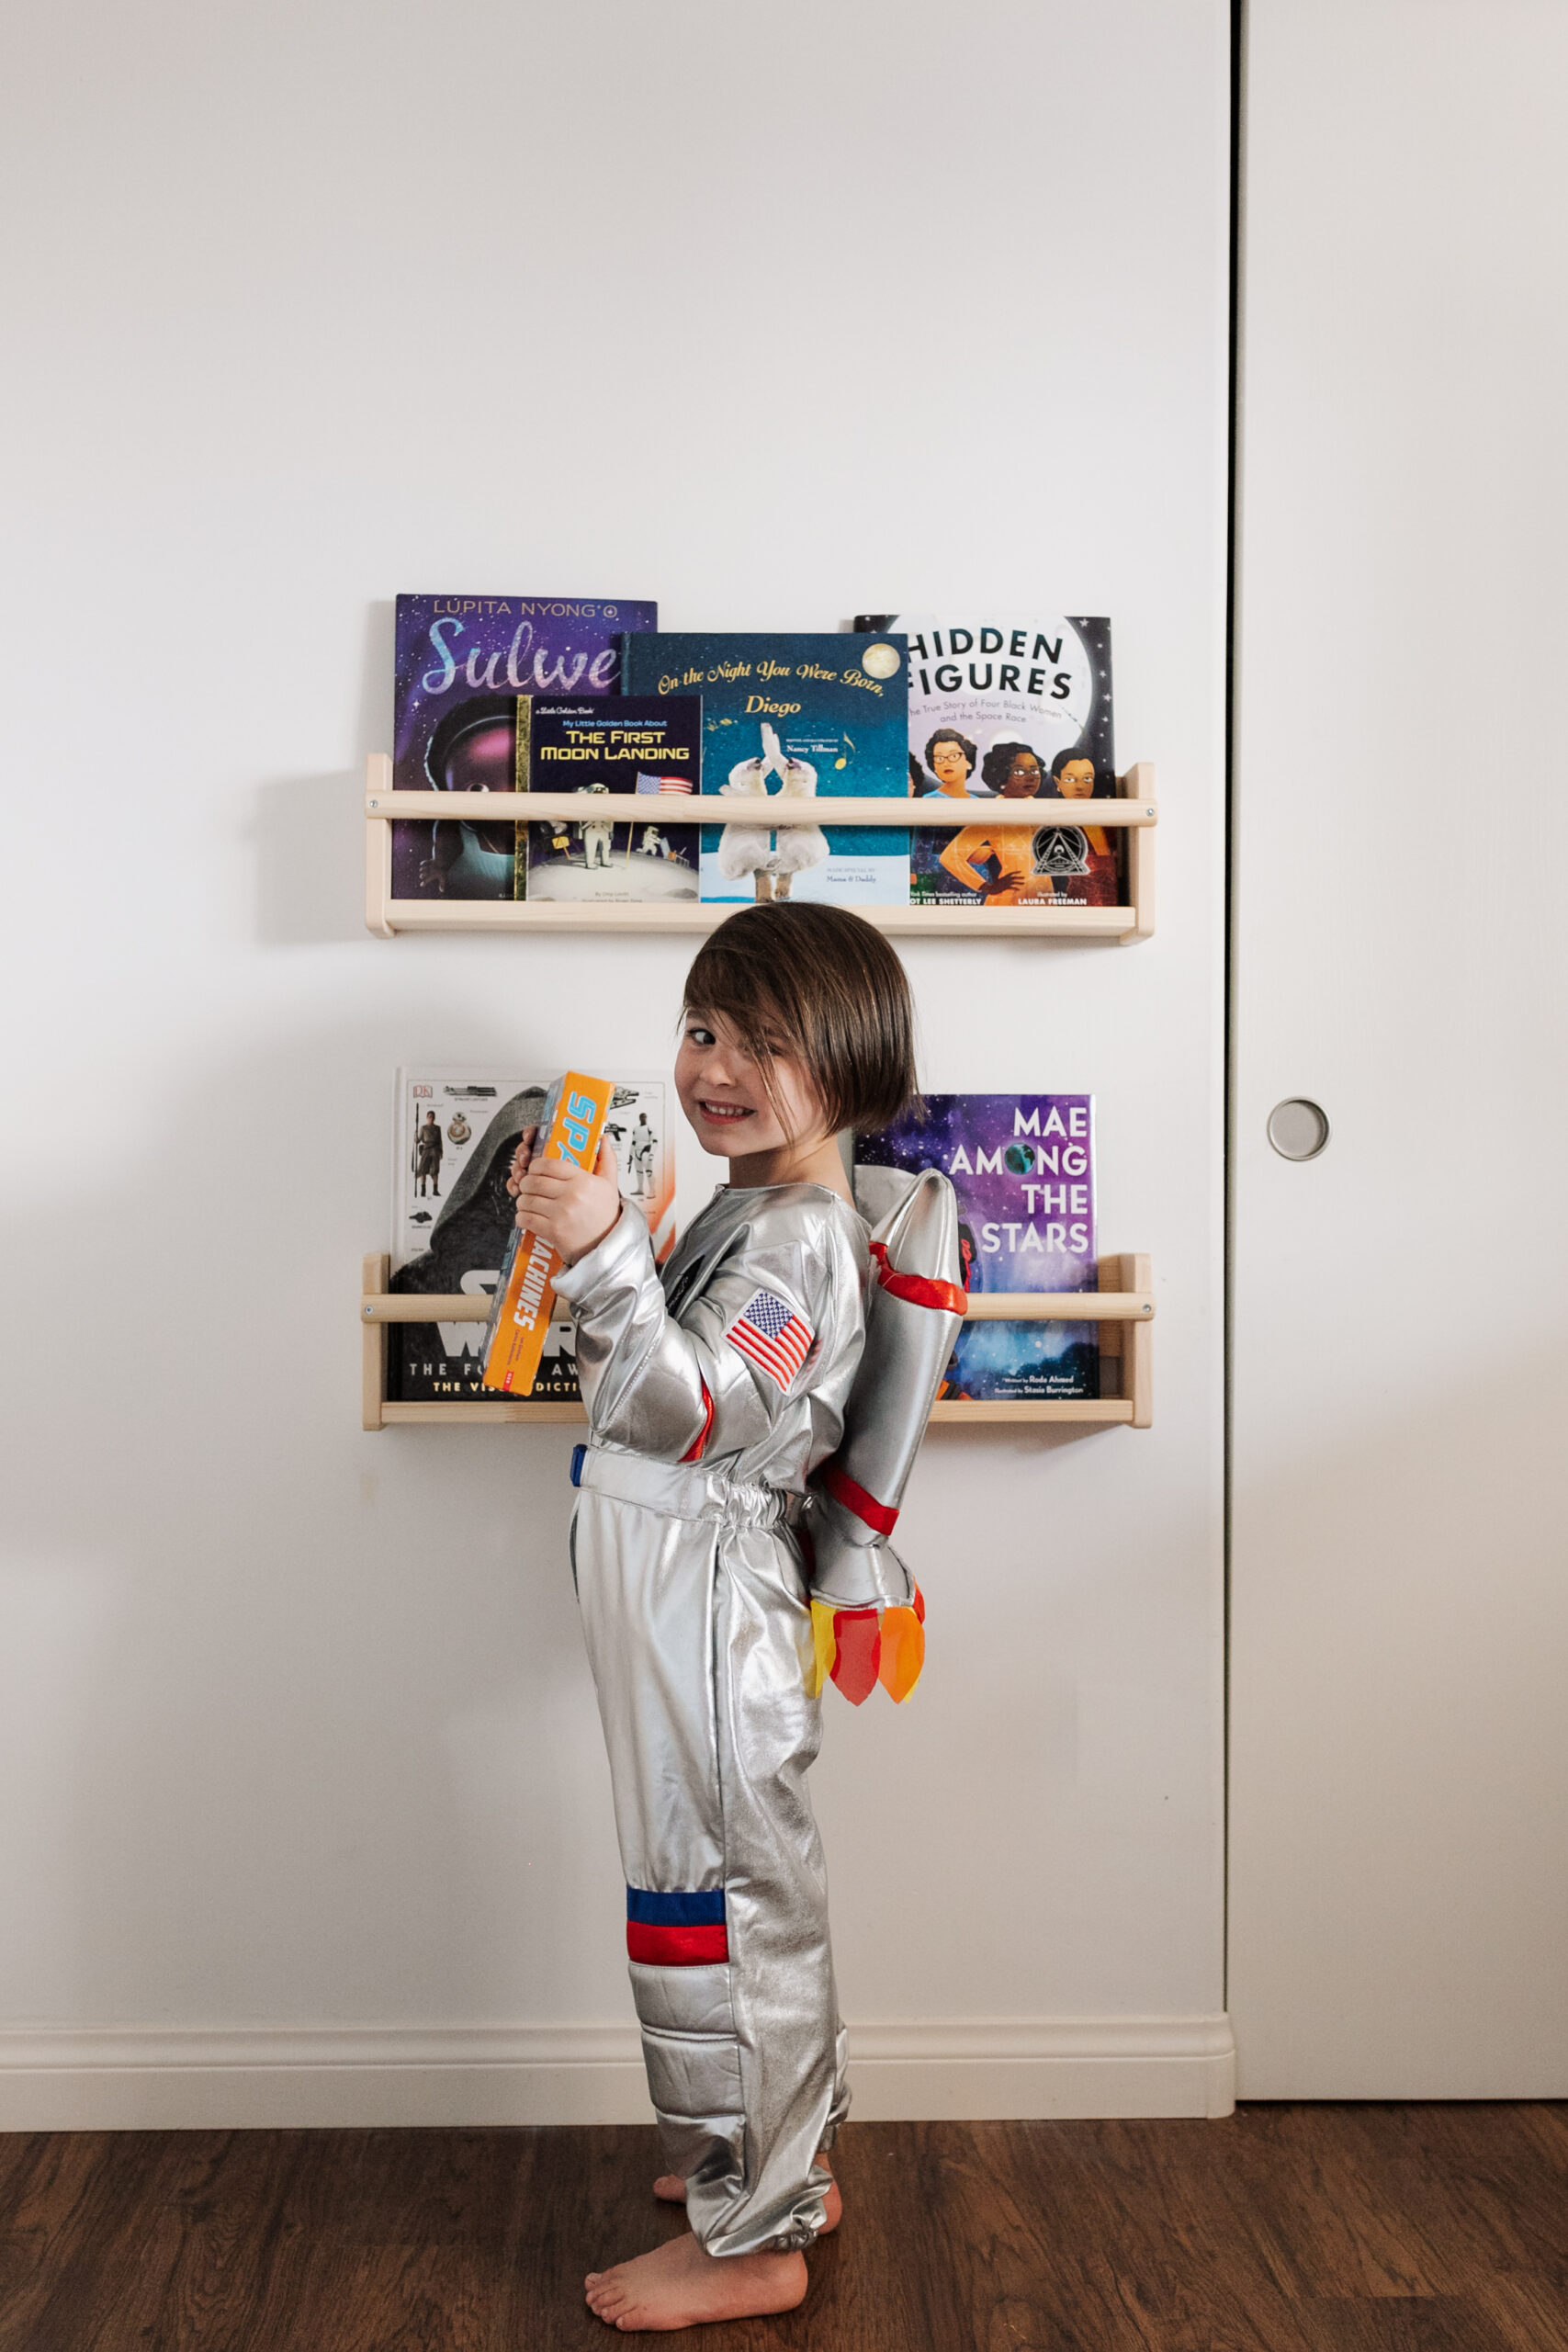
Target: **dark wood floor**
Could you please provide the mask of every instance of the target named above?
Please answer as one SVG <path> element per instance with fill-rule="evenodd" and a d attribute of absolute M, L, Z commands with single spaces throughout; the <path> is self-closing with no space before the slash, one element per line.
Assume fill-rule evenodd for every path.
<path fill-rule="evenodd" d="M 1224 2121 L 850 2125 L 840 2145 L 845 2226 L 813 2254 L 809 2299 L 789 2318 L 704 2331 L 702 2352 L 1568 2352 L 1568 2105 L 1255 2106 Z M 567 2352 L 613 2340 L 581 2303 L 581 2274 L 682 2226 L 648 2197 L 657 2150 L 651 2129 L 266 2132 L 0 2136 L 0 2352 Z"/>

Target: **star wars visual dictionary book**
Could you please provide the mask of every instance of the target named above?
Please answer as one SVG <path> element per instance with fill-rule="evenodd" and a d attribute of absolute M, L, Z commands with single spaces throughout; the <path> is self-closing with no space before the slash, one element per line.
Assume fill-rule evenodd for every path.
<path fill-rule="evenodd" d="M 393 780 L 395 790 L 513 792 L 527 775 L 527 746 L 517 738 L 519 695 L 602 696 L 616 692 L 621 663 L 615 642 L 621 632 L 655 628 L 658 605 L 651 602 L 517 596 L 400 594 L 397 597 Z M 460 820 L 452 823 L 393 823 L 393 898 L 513 899 L 515 892 L 517 826 Z"/>
<path fill-rule="evenodd" d="M 537 1125 L 555 1072 L 523 1074 L 493 1068 L 437 1067 L 398 1071 L 390 1290 L 397 1294 L 493 1295 L 515 1217 L 515 1203 L 505 1188 L 512 1158 L 525 1129 Z M 652 1077 L 617 1080 L 604 1131 L 616 1154 L 622 1192 L 646 1216 L 660 1263 L 674 1245 L 674 1156 L 666 1135 L 664 1082 Z M 481 1399 L 483 1323 L 394 1324 L 389 1330 L 388 1395 L 394 1401 Z M 532 1395 L 539 1400 L 571 1401 L 579 1396 L 570 1325 L 564 1319 L 550 1329 Z"/>
<path fill-rule="evenodd" d="M 581 794 L 584 797 L 581 821 L 535 822 L 518 831 L 521 849 L 525 830 L 525 866 L 516 896 L 577 902 L 696 900 L 698 894 L 698 827 L 668 820 L 670 806 L 691 807 L 701 781 L 702 707 L 699 696 L 617 696 L 594 700 L 536 696 L 531 709 L 529 770 L 533 791 Z M 637 796 L 647 813 L 629 824 L 595 820 L 593 800 L 611 794 Z"/>
<path fill-rule="evenodd" d="M 1059 821 L 1058 803 L 1115 795 L 1110 621 L 1102 617 L 1057 617 L 1025 622 L 998 618 L 977 610 L 961 617 L 862 616 L 857 628 L 880 625 L 905 635 L 909 648 L 909 775 L 913 793 L 995 796 L 1000 805 L 963 829 L 916 828 L 911 840 L 910 903 L 983 908 L 1013 904 L 1115 905 L 1121 898 L 1119 831 Z M 1003 824 L 1007 802 L 1017 800 L 1022 825 Z"/>
<path fill-rule="evenodd" d="M 858 1137 L 853 1184 L 858 1208 L 874 1223 L 897 1204 L 911 1174 L 932 1166 L 949 1176 L 957 1193 L 964 1285 L 971 1293 L 1086 1291 L 1097 1287 L 1093 1097 L 1086 1095 L 934 1094 L 926 1096 L 923 1122 L 909 1114 L 881 1133 Z M 962 1329 L 940 1393 L 942 1397 L 978 1400 L 1089 1399 L 1099 1396 L 1099 1352 L 1093 1323 L 972 1321 Z"/>
<path fill-rule="evenodd" d="M 902 639 L 886 632 L 860 634 L 649 634 L 623 638 L 624 689 L 627 695 L 701 695 L 704 709 L 703 792 L 757 801 L 757 824 L 702 828 L 701 897 L 705 901 L 742 904 L 784 897 L 854 906 L 905 904 L 908 899 L 908 834 L 899 828 L 767 824 L 768 799 L 907 797 L 908 665 Z"/>

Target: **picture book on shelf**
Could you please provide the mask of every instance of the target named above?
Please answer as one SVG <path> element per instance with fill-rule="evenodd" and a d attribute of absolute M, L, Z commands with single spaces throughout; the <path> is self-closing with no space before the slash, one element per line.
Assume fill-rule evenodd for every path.
<path fill-rule="evenodd" d="M 924 1118 L 908 1114 L 880 1133 L 856 1137 L 853 1183 L 857 1206 L 873 1224 L 897 1204 L 912 1175 L 930 1166 L 947 1173 L 957 1193 L 964 1287 L 972 1293 L 1087 1291 L 1097 1288 L 1093 1097 L 1089 1095 L 931 1094 L 924 1098 Z M 1099 1396 L 1099 1353 L 1094 1323 L 970 1321 L 963 1325 L 940 1396 L 987 1401 L 1092 1398 Z"/>
<path fill-rule="evenodd" d="M 1121 901 L 1120 830 L 1050 820 L 1055 803 L 1115 796 L 1110 622 L 1090 616 L 1010 622 L 976 612 L 961 619 L 913 615 L 860 616 L 856 628 L 882 626 L 907 637 L 909 657 L 909 774 L 916 795 L 980 795 L 1031 804 L 1023 825 L 1004 824 L 1002 808 L 963 829 L 916 828 L 911 841 L 910 903 L 948 906 L 1114 905 Z"/>
<path fill-rule="evenodd" d="M 656 626 L 658 606 L 653 602 L 549 597 L 400 594 L 396 601 L 393 784 L 396 790 L 510 792 L 525 786 L 528 745 L 518 739 L 519 697 L 544 695 L 587 697 L 614 694 L 619 683 L 619 636 Z M 397 822 L 393 826 L 393 898 L 513 899 L 514 892 L 518 828 L 501 821 Z"/>
<path fill-rule="evenodd" d="M 584 795 L 583 819 L 553 824 L 536 821 L 517 830 L 522 860 L 516 896 L 546 900 L 620 901 L 695 900 L 698 896 L 698 827 L 670 822 L 663 813 L 672 800 L 688 807 L 701 784 L 702 705 L 698 696 L 620 695 L 598 700 L 536 696 L 528 723 L 530 779 L 533 791 Z M 637 796 L 646 810 L 636 822 L 595 820 L 593 798 L 609 793 Z"/>
<path fill-rule="evenodd" d="M 537 1124 L 556 1072 L 524 1074 L 492 1068 L 438 1067 L 400 1069 L 397 1080 L 390 1291 L 399 1294 L 493 1295 L 514 1223 L 516 1204 L 505 1187 L 513 1153 L 525 1130 Z M 636 1077 L 617 1080 L 604 1131 L 616 1154 L 621 1191 L 643 1212 L 660 1263 L 674 1245 L 674 1156 L 666 1133 L 664 1080 Z M 389 1327 L 388 1395 L 393 1402 L 481 1400 L 483 1323 L 434 1322 Z M 533 1395 L 539 1400 L 573 1401 L 579 1397 L 571 1328 L 564 1319 L 548 1330 Z"/>
<path fill-rule="evenodd" d="M 757 800 L 757 824 L 702 828 L 699 888 L 703 900 L 740 903 L 788 897 L 852 906 L 905 904 L 908 887 L 908 834 L 901 828 L 767 824 L 767 799 L 907 797 L 908 667 L 903 639 L 889 631 L 855 634 L 697 634 L 652 632 L 622 638 L 625 693 L 637 695 L 700 695 L 703 703 L 703 794 Z"/>

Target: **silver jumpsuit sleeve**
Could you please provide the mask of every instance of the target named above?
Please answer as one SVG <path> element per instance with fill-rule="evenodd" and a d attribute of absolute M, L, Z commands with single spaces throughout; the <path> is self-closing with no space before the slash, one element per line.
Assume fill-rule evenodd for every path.
<path fill-rule="evenodd" d="M 860 1283 L 846 1250 L 808 1247 L 796 1228 L 763 1209 L 739 1227 L 722 1259 L 675 1318 L 666 1303 L 645 1221 L 633 1204 L 624 1202 L 619 1221 L 604 1239 L 556 1279 L 557 1294 L 570 1306 L 576 1326 L 578 1374 L 595 1443 L 671 1463 L 738 1454 L 762 1444 L 782 1415 L 830 1370 L 833 1385 L 847 1392 L 864 1337 Z"/>

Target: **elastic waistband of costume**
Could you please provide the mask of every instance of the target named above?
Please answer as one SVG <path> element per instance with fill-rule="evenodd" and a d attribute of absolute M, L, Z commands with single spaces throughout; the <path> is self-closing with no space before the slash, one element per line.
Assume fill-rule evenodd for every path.
<path fill-rule="evenodd" d="M 767 1529 L 784 1523 L 796 1498 L 782 1490 L 729 1479 L 720 1468 L 661 1464 L 639 1455 L 591 1446 L 582 1447 L 573 1483 L 581 1487 L 681 1520 Z"/>

